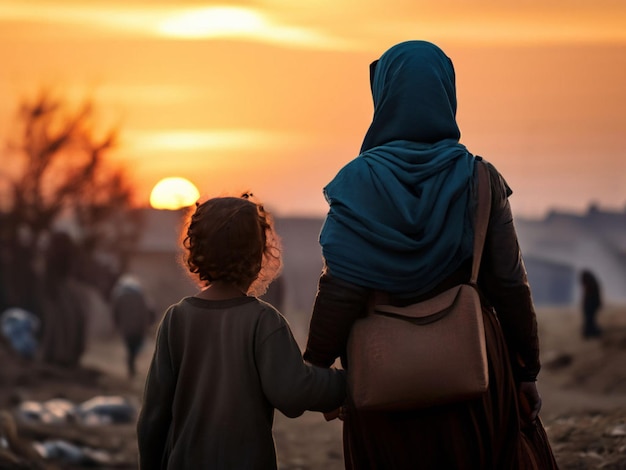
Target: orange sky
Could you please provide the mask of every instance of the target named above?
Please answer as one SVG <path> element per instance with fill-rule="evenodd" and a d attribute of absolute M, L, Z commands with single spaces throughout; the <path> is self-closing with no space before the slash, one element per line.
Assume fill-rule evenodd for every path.
<path fill-rule="evenodd" d="M 120 125 L 121 141 L 114 158 L 128 164 L 142 202 L 147 203 L 151 188 L 163 177 L 178 176 L 190 179 L 205 196 L 250 189 L 278 214 L 324 215 L 326 208 L 321 189 L 343 165 L 356 156 L 372 114 L 367 65 L 391 45 L 407 39 L 427 39 L 440 45 L 456 64 L 461 142 L 499 167 L 514 190 L 512 205 L 518 215 L 539 216 L 552 207 L 580 212 L 593 200 L 606 209 L 626 208 L 626 168 L 623 139 L 626 134 L 626 7 L 624 0 L 528 0 L 509 8 L 510 2 L 451 0 L 353 0 L 204 2 L 118 1 L 0 0 L 0 134 L 4 137 L 20 96 L 31 96 L 42 86 L 52 86 L 61 93 L 77 98 L 93 96 L 105 121 Z"/>

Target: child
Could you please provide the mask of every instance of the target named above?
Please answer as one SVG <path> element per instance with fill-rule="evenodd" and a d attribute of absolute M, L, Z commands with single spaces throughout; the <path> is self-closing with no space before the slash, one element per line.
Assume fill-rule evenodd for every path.
<path fill-rule="evenodd" d="M 222 197 L 211 199 L 197 206 L 189 224 L 183 244 L 186 251 L 186 265 L 207 286 L 193 297 L 187 297 L 167 310 L 160 324 L 155 351 L 146 381 L 143 405 L 137 425 L 140 469 L 177 469 L 222 468 L 277 469 L 272 431 L 274 408 L 293 418 L 308 410 L 326 412 L 339 408 L 345 397 L 345 378 L 342 370 L 318 368 L 304 363 L 301 352 L 284 317 L 271 305 L 256 298 L 278 274 L 281 266 L 280 248 L 268 213 L 245 194 L 242 198 Z"/>

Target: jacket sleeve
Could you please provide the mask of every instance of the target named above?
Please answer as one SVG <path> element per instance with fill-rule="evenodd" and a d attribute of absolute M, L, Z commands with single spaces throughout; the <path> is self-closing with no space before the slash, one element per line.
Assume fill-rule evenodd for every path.
<path fill-rule="evenodd" d="M 512 192 L 502 177 L 493 166 L 489 165 L 492 193 L 491 212 L 478 283 L 490 304 L 494 307 L 506 340 L 516 381 L 535 381 L 540 369 L 538 337 L 536 315 L 526 271 L 518 241 L 508 197 Z"/>
<path fill-rule="evenodd" d="M 329 369 L 317 367 L 304 362 L 301 351 L 286 321 L 281 317 L 277 317 L 269 321 L 280 320 L 278 325 L 274 326 L 268 334 L 263 334 L 255 347 L 256 362 L 264 394 L 273 407 L 289 417 L 294 418 L 308 410 L 326 412 L 336 409 L 345 401 L 346 391 L 345 371 L 333 368 Z"/>
<path fill-rule="evenodd" d="M 310 323 L 307 345 L 304 355 L 305 360 L 320 367 L 330 367 L 337 358 L 342 358 L 345 367 L 345 353 L 348 336 L 353 323 L 356 319 L 365 315 L 370 292 L 369 289 L 355 285 L 332 276 L 325 267 L 319 279 L 317 293 Z"/>
<path fill-rule="evenodd" d="M 137 423 L 137 432 L 139 456 L 139 469 L 151 469 L 162 468 L 172 416 L 172 404 L 175 388 L 176 378 L 172 364 L 169 346 L 170 315 L 166 314 L 158 330 L 155 350 L 148 373 L 144 392 L 142 408 Z"/>

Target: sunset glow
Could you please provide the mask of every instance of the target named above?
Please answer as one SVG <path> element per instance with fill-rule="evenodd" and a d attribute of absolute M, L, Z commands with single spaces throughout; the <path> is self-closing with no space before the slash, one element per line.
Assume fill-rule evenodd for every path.
<path fill-rule="evenodd" d="M 50 87 L 69 97 L 92 95 L 98 109 L 119 131 L 119 144 L 112 157 L 130 170 L 137 193 L 137 203 L 147 205 L 155 182 L 175 174 L 194 181 L 202 194 L 243 189 L 251 190 L 279 213 L 323 215 L 327 209 L 321 189 L 343 165 L 356 156 L 372 114 L 368 64 L 396 42 L 422 38 L 439 44 L 455 63 L 458 92 L 458 119 L 464 144 L 472 151 L 485 157 L 504 173 L 514 192 L 511 202 L 519 214 L 540 215 L 554 207 L 582 211 L 592 202 L 615 208 L 626 207 L 626 168 L 622 147 L 626 118 L 626 2 L 607 0 L 584 2 L 531 0 L 515 6 L 483 0 L 469 3 L 452 0 L 410 2 L 403 0 L 363 0 L 358 6 L 345 0 L 306 2 L 279 0 L 217 3 L 80 0 L 5 0 L 0 3 L 0 52 L 4 60 L 0 73 L 0 145 L 7 142 L 20 98 L 34 95 L 42 87 Z"/>
<path fill-rule="evenodd" d="M 290 47 L 323 47 L 341 46 L 342 41 L 332 39 L 318 32 L 303 27 L 283 25 L 260 12 L 249 8 L 217 6 L 212 7 L 192 9 L 172 15 L 158 26 L 158 32 L 164 36 L 176 38 L 189 39 L 241 38 L 256 41 L 272 43 Z"/>
<path fill-rule="evenodd" d="M 394 35 L 414 36 L 417 30 L 421 36 L 456 41 L 473 42 L 496 41 L 510 43 L 547 42 L 594 42 L 626 40 L 626 5 L 609 0 L 574 4 L 565 1 L 549 3 L 534 1 L 515 7 L 473 4 L 467 9 L 453 0 L 420 4 L 412 7 L 406 2 L 363 1 L 357 11 L 349 2 L 315 2 L 315 6 L 290 4 L 279 1 L 267 1 L 263 9 L 232 5 L 198 6 L 186 2 L 152 5 L 140 2 L 112 3 L 100 1 L 85 2 L 40 0 L 30 1 L 6 0 L 0 6 L 0 18 L 5 21 L 63 26 L 63 34 L 72 34 L 69 28 L 75 28 L 83 35 L 109 33 L 139 36 L 162 36 L 180 39 L 197 40 L 224 38 L 238 38 L 280 44 L 285 47 L 311 47 L 367 50 L 379 41 Z M 329 18 L 328 26 L 314 18 Z M 330 34 L 337 25 L 346 26 Z"/>
<path fill-rule="evenodd" d="M 192 10 L 176 15 L 166 20 L 160 25 L 159 30 L 163 34 L 176 37 L 201 38 L 211 37 L 219 35 L 242 35 L 258 32 L 267 27 L 267 22 L 262 15 L 250 9 L 237 7 L 212 7 Z"/>
<path fill-rule="evenodd" d="M 268 132 L 245 129 L 226 129 L 213 131 L 191 130 L 167 131 L 159 131 L 147 133 L 134 133 L 128 140 L 128 144 L 139 151 L 161 152 L 184 151 L 254 149 L 266 148 L 278 145 L 285 142 L 295 140 L 297 136 L 275 134 Z"/>

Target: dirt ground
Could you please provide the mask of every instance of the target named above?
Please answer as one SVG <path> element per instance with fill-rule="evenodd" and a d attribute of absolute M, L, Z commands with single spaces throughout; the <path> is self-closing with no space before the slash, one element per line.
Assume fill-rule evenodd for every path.
<path fill-rule="evenodd" d="M 607 307 L 600 315 L 600 323 L 605 332 L 604 338 L 584 341 L 580 335 L 580 316 L 576 309 L 540 309 L 538 313 L 543 365 L 539 386 L 543 399 L 542 417 L 561 469 L 626 469 L 626 307 Z M 120 395 L 139 405 L 145 374 L 153 347 L 152 341 L 147 344 L 140 358 L 140 375 L 131 381 L 125 377 L 123 345 L 115 335 L 108 338 L 92 339 L 80 371 L 70 372 L 25 363 L 0 352 L 0 408 L 15 417 L 15 408 L 26 400 L 44 401 L 57 397 L 80 402 L 100 395 Z M 319 413 L 306 413 L 298 419 L 289 419 L 277 412 L 274 431 L 280 470 L 343 469 L 340 421 L 326 422 Z M 25 421 L 16 417 L 17 430 L 21 443 L 58 439 L 92 450 L 92 461 L 89 467 L 127 469 L 137 468 L 134 424 L 85 425 L 81 424 L 44 424 Z M 3 466 L 2 440 L 0 435 L 0 468 L 75 469 L 89 468 L 87 464 L 73 464 L 57 461 L 47 461 L 21 466 Z M 290 317 L 290 321 L 297 339 L 302 345 L 306 334 L 307 319 L 303 317 Z M 6 425 L 7 416 L 0 415 L 0 425 Z"/>

